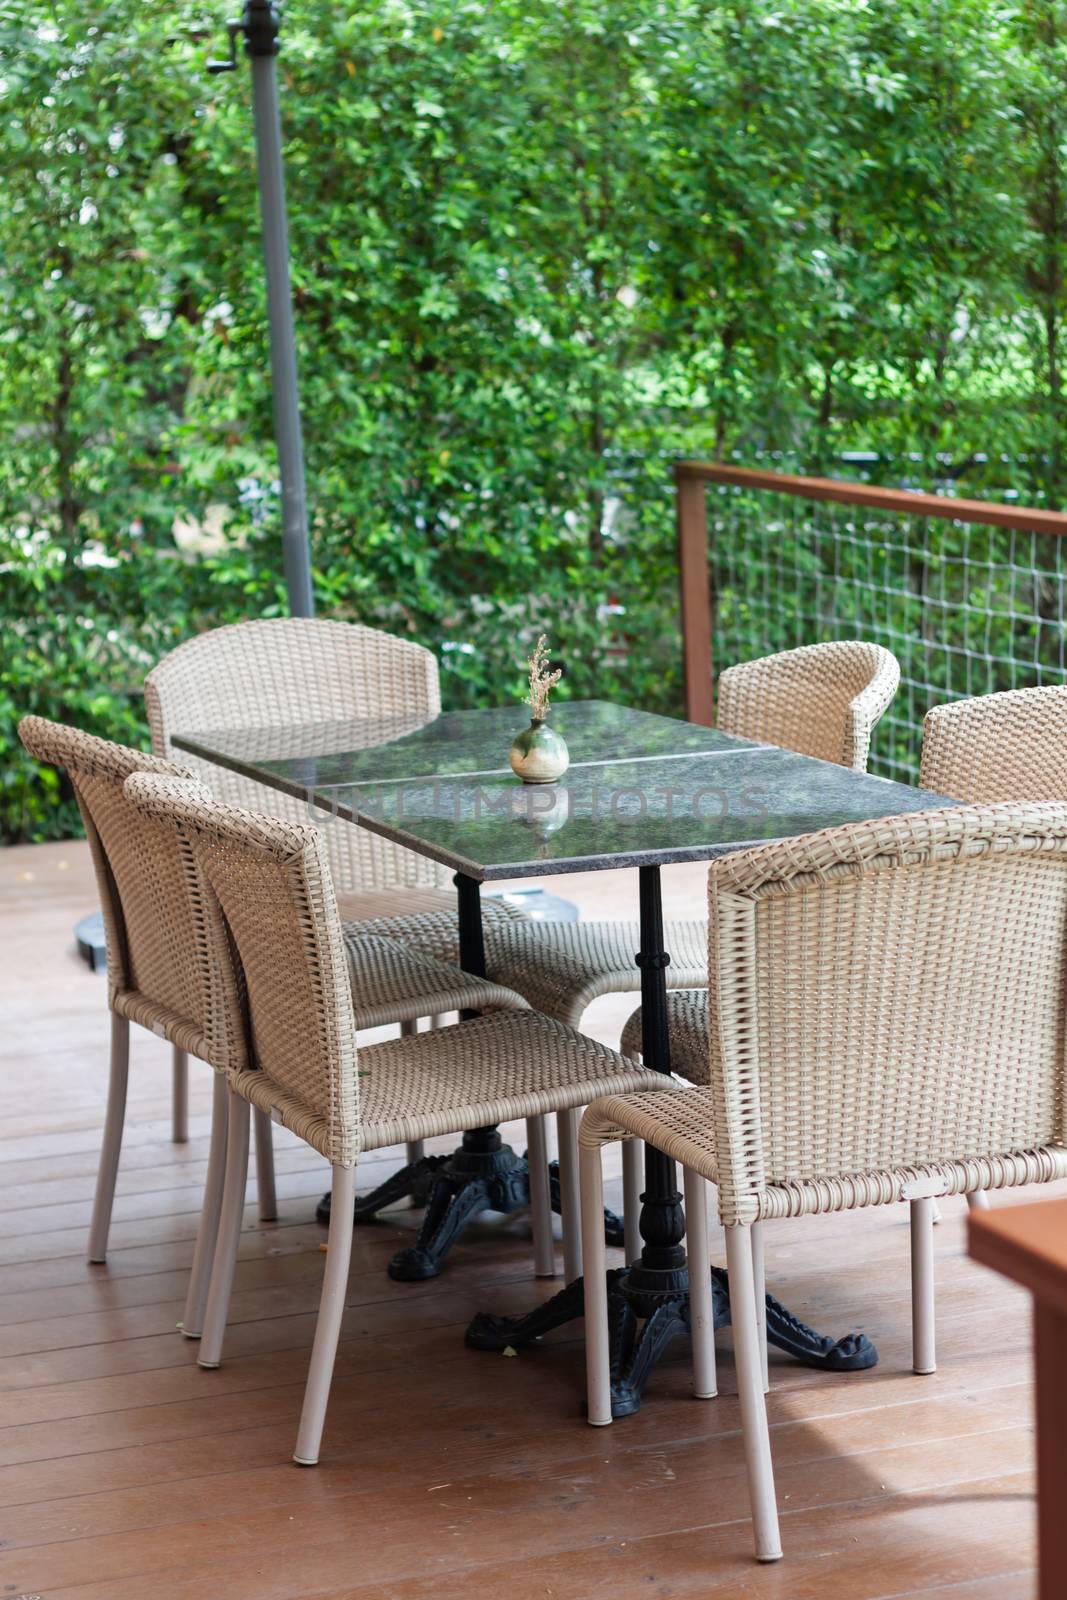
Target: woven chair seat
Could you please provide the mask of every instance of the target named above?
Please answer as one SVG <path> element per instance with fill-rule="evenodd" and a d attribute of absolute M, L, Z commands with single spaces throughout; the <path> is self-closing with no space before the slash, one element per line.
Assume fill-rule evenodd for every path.
<path fill-rule="evenodd" d="M 368 1028 L 466 1009 L 491 1011 L 527 1009 L 527 1002 L 512 990 L 418 954 L 397 941 L 365 933 L 357 926 L 344 929 L 344 942 L 352 993 L 354 1019 L 357 1028 Z"/>
<path fill-rule="evenodd" d="M 337 891 L 338 910 L 343 922 L 363 922 L 399 914 L 417 915 L 435 912 L 454 914 L 456 899 L 455 888 L 414 887 L 389 885 L 379 889 L 348 890 L 343 888 Z"/>
<path fill-rule="evenodd" d="M 634 957 L 641 944 L 637 922 L 555 922 L 530 920 L 487 898 L 483 908 L 486 967 L 491 980 L 523 995 L 535 1010 L 577 1028 L 588 1005 L 601 994 L 633 992 L 641 983 Z M 361 925 L 360 932 L 381 934 L 406 942 L 423 954 L 452 963 L 458 961 L 458 934 L 455 913 L 434 913 L 374 919 Z M 665 943 L 672 957 L 665 974 L 669 987 L 690 989 L 707 983 L 708 924 L 700 919 L 666 924 Z"/>
<path fill-rule="evenodd" d="M 360 1115 L 357 1153 L 515 1119 L 579 1107 L 601 1096 L 651 1090 L 668 1080 L 623 1060 L 615 1051 L 548 1018 L 527 1010 L 500 1012 L 426 1034 L 398 1038 L 361 1048 L 358 1056 Z M 332 1155 L 327 1117 L 312 1114 L 305 1104 L 289 1097 L 261 1073 L 250 1069 L 233 1078 L 235 1090 L 327 1156 Z"/>
<path fill-rule="evenodd" d="M 338 897 L 339 911 L 355 932 L 400 940 L 429 959 L 455 964 L 459 959 L 459 941 L 455 891 L 440 891 L 437 904 L 429 901 L 412 907 L 409 891 L 403 890 L 395 894 Z M 482 901 L 482 921 L 487 954 L 500 929 L 514 925 L 534 926 L 526 913 L 495 897 L 485 897 Z M 374 914 L 367 914 L 367 907 L 376 901 L 379 907 Z"/>
<path fill-rule="evenodd" d="M 777 1219 L 832 1212 L 911 1199 L 917 1191 L 924 1195 L 951 1195 L 1052 1181 L 1067 1176 L 1067 1147 L 1047 1145 L 1022 1151 L 916 1165 L 905 1168 L 781 1182 L 768 1181 L 758 1200 L 758 1210 L 752 1220 Z M 715 1184 L 719 1182 L 719 1169 L 711 1123 L 714 1103 L 713 1089 L 675 1086 L 673 1094 L 644 1093 L 602 1100 L 585 1112 L 580 1131 L 580 1143 L 589 1148 L 624 1137 L 641 1138 Z"/>
<path fill-rule="evenodd" d="M 667 996 L 667 1013 L 672 1071 L 692 1084 L 707 1085 L 710 1081 L 708 1034 L 709 1019 L 707 990 L 676 989 Z M 640 1056 L 642 1045 L 642 1009 L 638 1007 L 623 1028 L 620 1047 L 623 1055 L 631 1058 Z"/>

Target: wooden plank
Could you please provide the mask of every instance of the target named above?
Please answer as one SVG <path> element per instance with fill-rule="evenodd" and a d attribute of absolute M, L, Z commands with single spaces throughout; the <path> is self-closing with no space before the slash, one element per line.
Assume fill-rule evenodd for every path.
<path fill-rule="evenodd" d="M 422 1552 L 402 1543 L 404 1523 L 394 1510 L 372 1518 L 366 1499 L 280 1513 L 248 1516 L 239 1537 L 220 1550 L 220 1529 L 207 1517 L 161 1545 L 158 1565 L 142 1572 L 86 1583 L 84 1563 L 73 1580 L 48 1586 L 49 1600 L 140 1600 L 149 1591 L 166 1594 L 168 1600 L 201 1600 L 195 1579 L 231 1600 L 283 1600 L 329 1592 L 357 1600 L 432 1600 L 445 1586 L 481 1600 L 507 1593 L 526 1599 L 587 1600 L 594 1595 L 645 1594 L 678 1597 L 774 1596 L 776 1600 L 877 1600 L 914 1589 L 917 1576 L 932 1584 L 984 1580 L 1005 1571 L 1000 1542 L 1017 1515 L 1014 1498 L 1030 1491 L 1026 1473 L 964 1479 L 971 1493 L 959 1506 L 959 1484 L 924 1486 L 914 1491 L 856 1497 L 814 1509 L 806 1504 L 782 1518 L 793 1555 L 776 1567 L 757 1569 L 749 1556 L 747 1521 L 740 1514 L 741 1474 L 716 1480 L 698 1500 L 680 1478 L 660 1492 L 627 1497 L 594 1543 L 581 1540 L 578 1518 L 567 1516 L 560 1496 L 545 1516 L 531 1516 L 528 1536 L 520 1513 L 504 1520 L 471 1504 L 434 1511 L 431 1494 L 420 1496 Z M 37 1582 L 31 1557 L 16 1551 L 4 1563 L 15 1582 Z M 959 1541 L 939 1537 L 949 1508 L 960 1530 Z M 676 1501 L 689 1522 L 663 1529 Z M 515 1541 L 529 1537 L 535 1549 L 516 1560 Z M 190 1572 L 190 1549 L 205 1549 L 196 1573 Z M 658 1511 L 658 1526 L 649 1531 L 646 1517 Z M 709 1488 L 725 1494 L 721 1510 Z"/>

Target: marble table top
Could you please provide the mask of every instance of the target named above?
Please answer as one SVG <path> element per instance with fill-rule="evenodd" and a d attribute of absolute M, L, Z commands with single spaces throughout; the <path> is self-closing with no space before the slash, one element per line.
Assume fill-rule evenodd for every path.
<path fill-rule="evenodd" d="M 952 805 L 952 801 L 924 791 L 689 723 L 598 701 L 562 703 L 552 711 L 552 725 L 567 739 L 572 763 L 563 779 L 552 785 L 523 786 L 506 761 L 511 740 L 527 723 L 522 706 L 444 713 L 427 721 L 413 717 L 175 734 L 174 746 L 306 801 L 313 820 L 346 819 L 481 881 L 574 871 L 707 859 L 751 845 L 881 816 Z"/>

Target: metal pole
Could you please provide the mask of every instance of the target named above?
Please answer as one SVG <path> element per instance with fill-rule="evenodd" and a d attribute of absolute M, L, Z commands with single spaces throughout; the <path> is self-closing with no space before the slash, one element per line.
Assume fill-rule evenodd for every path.
<path fill-rule="evenodd" d="M 291 615 L 309 617 L 314 614 L 302 436 L 289 263 L 288 230 L 276 70 L 280 23 L 273 0 L 247 0 L 240 23 L 230 23 L 231 61 L 209 63 L 209 71 L 233 70 L 235 35 L 242 33 L 251 64 L 258 175 L 268 296 L 273 410 L 282 489 L 283 533 L 283 565 Z"/>

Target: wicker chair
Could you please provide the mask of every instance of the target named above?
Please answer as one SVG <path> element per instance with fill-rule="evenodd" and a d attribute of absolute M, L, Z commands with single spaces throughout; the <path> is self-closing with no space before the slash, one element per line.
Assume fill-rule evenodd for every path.
<path fill-rule="evenodd" d="M 183 1105 L 187 1051 L 223 1072 L 244 1049 L 241 1028 L 215 1029 L 210 1050 L 207 1036 L 214 991 L 204 961 L 192 957 L 203 945 L 186 905 L 185 878 L 192 869 L 189 859 L 176 845 L 164 850 L 123 796 L 123 782 L 134 771 L 189 779 L 181 767 L 36 716 L 22 718 L 18 730 L 23 745 L 35 759 L 66 769 L 76 796 L 90 846 L 106 933 L 108 972 L 108 1002 L 111 1013 L 111 1064 L 104 1138 L 89 1236 L 89 1261 L 105 1262 L 125 1115 L 131 1019 L 174 1044 L 177 1100 Z M 268 1140 L 260 1176 L 260 1203 L 264 1215 L 274 1214 L 274 1187 Z M 161 907 L 173 908 L 171 915 L 161 915 Z"/>
<path fill-rule="evenodd" d="M 920 785 L 932 791 L 967 803 L 1067 800 L 1067 686 L 1058 685 L 1003 692 L 932 708 L 924 720 Z M 970 1209 L 988 1209 L 988 1197 L 978 1189 L 966 1195 Z"/>
<path fill-rule="evenodd" d="M 967 803 L 1067 800 L 1067 686 L 1055 685 L 1004 692 L 935 707 L 924 720 L 920 782 L 923 788 Z"/>
<path fill-rule="evenodd" d="M 724 730 L 864 770 L 872 730 L 891 701 L 899 680 L 899 666 L 890 652 L 875 644 L 852 642 L 821 644 L 726 669 L 719 680 L 719 726 Z M 536 1009 L 577 1027 L 590 1001 L 605 993 L 629 992 L 638 987 L 634 956 L 639 944 L 638 923 L 531 924 L 518 921 L 493 925 L 486 933 L 487 968 L 496 980 L 522 992 Z M 664 933 L 671 958 L 666 980 L 673 991 L 705 986 L 707 924 L 694 920 L 669 923 Z M 418 945 L 439 957 L 454 957 L 453 933 L 442 924 L 423 924 Z M 396 937 L 416 937 L 413 924 L 409 933 L 396 929 Z"/>
<path fill-rule="evenodd" d="M 155 754 L 172 758 L 174 733 L 239 730 L 267 722 L 282 727 L 384 719 L 393 738 L 399 725 L 414 731 L 441 711 L 437 662 L 422 646 L 360 625 L 322 619 L 279 618 L 257 620 L 210 630 L 188 640 L 161 659 L 145 678 L 145 704 Z M 443 867 L 365 830 L 340 822 L 321 829 L 343 919 L 354 921 L 400 913 L 422 917 L 436 911 L 436 923 L 455 926 L 455 896 Z M 176 752 L 183 766 L 190 768 L 219 800 L 296 821 L 308 821 L 306 804 L 185 752 Z M 519 915 L 502 903 L 487 902 L 485 921 L 512 920 Z M 458 961 L 457 941 L 453 953 L 443 959 Z M 180 1084 L 181 1065 L 176 1059 L 176 1084 Z M 413 1161 L 421 1152 L 415 1147 L 408 1154 Z M 377 930 L 390 934 L 382 921 Z"/>
<path fill-rule="evenodd" d="M 247 1061 L 242 993 L 234 987 L 228 952 L 219 960 L 206 932 L 196 869 L 190 851 L 174 833 L 145 820 L 126 797 L 122 784 L 133 772 L 165 776 L 209 800 L 209 792 L 176 765 L 34 716 L 19 723 L 21 741 L 35 758 L 65 768 L 75 790 L 89 840 L 107 932 L 108 997 L 112 1018 L 111 1073 L 104 1139 L 89 1241 L 89 1261 L 104 1262 L 123 1134 L 128 1073 L 129 1021 L 135 1021 L 216 1069 L 215 1100 L 203 1213 L 182 1327 L 189 1337 L 200 1336 L 224 1177 L 227 1105 L 225 1073 L 242 1069 Z M 345 955 L 352 988 L 361 998 L 355 1015 L 358 1027 L 405 1024 L 458 1007 L 526 1009 L 526 1001 L 509 990 L 414 953 L 394 941 L 348 929 L 345 936 Z M 258 1109 L 255 1115 L 260 1214 L 265 1220 L 277 1215 L 269 1116 Z M 551 1230 L 548 1214 L 534 1217 L 535 1227 Z"/>
<path fill-rule="evenodd" d="M 806 646 L 730 667 L 719 676 L 716 719 L 722 731 L 770 743 L 860 771 L 866 771 L 871 734 L 896 693 L 901 671 L 894 655 L 879 645 L 861 641 L 841 641 Z"/>
<path fill-rule="evenodd" d="M 912 1228 L 913 1367 L 923 1373 L 935 1370 L 932 1217 L 935 1196 L 1053 1180 L 1066 1175 L 1064 1017 L 1067 1012 L 1067 804 L 1051 803 L 945 809 L 834 829 L 737 854 L 713 863 L 709 875 L 709 1087 L 603 1100 L 588 1108 L 580 1129 L 590 1422 L 611 1421 L 602 1235 L 598 1230 L 601 1145 L 620 1138 L 647 1139 L 685 1167 L 694 1260 L 706 1251 L 703 1178 L 715 1182 L 726 1236 L 739 1393 L 758 1557 L 770 1561 L 781 1555 L 764 1398 L 765 1338 L 761 1336 L 762 1221 L 910 1200 Z M 715 1393 L 708 1275 L 691 1275 L 697 1393 Z"/>
<path fill-rule="evenodd" d="M 352 1243 L 355 1165 L 360 1154 L 404 1141 L 446 1134 L 518 1117 L 533 1119 L 586 1104 L 599 1094 L 655 1087 L 657 1075 L 628 1066 L 616 1053 L 555 1021 L 525 1009 L 485 1015 L 440 1030 L 369 1046 L 357 1053 L 353 996 L 344 955 L 345 941 L 321 836 L 313 826 L 260 816 L 213 801 L 171 778 L 134 776 L 126 787 L 129 798 L 148 822 L 170 829 L 197 861 L 204 890 L 201 910 L 219 960 L 231 939 L 246 989 L 252 1063 L 230 1073 L 230 1112 L 225 1194 L 200 1356 L 202 1366 L 219 1365 L 242 1216 L 248 1146 L 248 1107 L 261 1108 L 320 1152 L 334 1167 L 330 1235 L 321 1303 L 295 1459 L 306 1466 L 317 1461 L 342 1315 Z"/>

